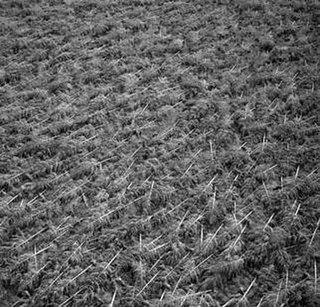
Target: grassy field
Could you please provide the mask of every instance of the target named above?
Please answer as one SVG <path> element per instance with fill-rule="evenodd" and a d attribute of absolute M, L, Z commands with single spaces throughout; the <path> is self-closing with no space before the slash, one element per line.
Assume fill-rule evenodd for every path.
<path fill-rule="evenodd" d="M 108 306 L 241 307 L 320 306 L 320 4 L 315 0 L 188 0 L 0 0 L 0 306 Z"/>

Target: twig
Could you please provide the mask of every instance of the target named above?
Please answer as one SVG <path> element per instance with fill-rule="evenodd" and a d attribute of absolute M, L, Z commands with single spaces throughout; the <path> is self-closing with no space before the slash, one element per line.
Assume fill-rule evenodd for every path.
<path fill-rule="evenodd" d="M 115 291 L 113 295 L 112 299 L 108 307 L 113 307 L 113 306 L 117 292 L 117 289 L 115 289 Z"/>
<path fill-rule="evenodd" d="M 174 294 L 178 286 L 182 280 L 183 280 L 193 272 L 197 269 L 208 260 L 214 255 L 212 254 L 211 254 L 207 257 L 197 265 L 188 272 L 188 273 L 183 276 L 181 276 L 177 283 L 173 292 L 173 294 Z"/>
<path fill-rule="evenodd" d="M 62 271 L 50 284 L 47 288 L 47 290 L 52 287 L 55 282 L 63 275 L 64 271 Z"/>
<path fill-rule="evenodd" d="M 213 151 L 213 145 L 211 139 L 209 142 L 210 147 L 211 159 L 214 160 Z"/>
<path fill-rule="evenodd" d="M 175 298 L 169 300 L 168 302 L 173 302 L 177 300 L 179 300 L 183 298 L 185 298 L 197 296 L 213 292 L 209 290 L 206 291 L 203 291 L 191 294 L 187 294 L 183 296 L 179 296 Z"/>
<path fill-rule="evenodd" d="M 189 210 L 187 210 L 180 222 L 177 228 L 177 232 L 178 230 L 181 226 L 189 212 Z"/>
<path fill-rule="evenodd" d="M 84 289 L 83 287 L 82 289 L 81 289 L 74 294 L 69 298 L 59 305 L 58 307 L 61 307 L 65 305 L 70 301 Z"/>
<path fill-rule="evenodd" d="M 239 302 L 238 301 L 239 305 L 246 297 L 253 286 L 256 280 L 256 278 L 254 278 L 254 279 L 249 286 L 246 291 L 243 295 Z"/>
<path fill-rule="evenodd" d="M 127 159 L 127 161 L 133 157 L 142 147 L 143 146 L 139 146 L 138 149 L 133 152 Z"/>
<path fill-rule="evenodd" d="M 154 181 L 152 181 L 152 182 L 149 194 L 147 202 L 148 205 L 150 205 L 151 198 L 154 185 Z"/>
<path fill-rule="evenodd" d="M 103 269 L 99 275 L 107 269 L 112 263 L 119 255 L 121 252 L 120 250 L 108 263 Z"/>
<path fill-rule="evenodd" d="M 230 249 L 235 247 L 236 245 L 240 240 L 241 236 L 244 232 L 246 228 L 246 226 L 244 226 L 237 238 L 230 247 Z"/>
<path fill-rule="evenodd" d="M 139 296 L 148 286 L 159 274 L 160 272 L 159 270 L 149 281 L 139 292 L 136 296 Z"/>
<path fill-rule="evenodd" d="M 168 242 L 166 243 L 164 243 L 155 247 L 150 250 L 147 251 L 152 252 L 153 252 L 169 244 Z"/>
<path fill-rule="evenodd" d="M 162 236 L 162 234 L 160 235 L 152 241 L 146 244 L 146 246 L 150 245 L 159 240 Z M 162 211 L 161 209 L 160 211 Z"/>
<path fill-rule="evenodd" d="M 200 243 L 202 246 L 203 242 L 203 227 L 201 224 L 200 238 Z"/>
<path fill-rule="evenodd" d="M 18 262 L 18 264 L 22 263 L 24 261 L 30 260 L 29 259 L 34 257 L 38 255 L 48 249 L 53 245 L 53 243 L 48 246 L 44 248 L 39 251 L 38 250 L 35 254 L 31 254 L 33 255 L 27 257 L 27 258 L 22 260 Z"/>
<path fill-rule="evenodd" d="M 19 194 L 15 196 L 11 198 L 12 199 L 8 201 L 4 206 L 7 206 L 15 200 L 19 195 Z"/>
<path fill-rule="evenodd" d="M 264 297 L 262 297 L 259 302 L 257 306 L 258 307 L 260 307 L 263 301 Z"/>
<path fill-rule="evenodd" d="M 315 259 L 314 261 L 314 293 L 316 297 L 317 294 L 317 263 Z"/>
<path fill-rule="evenodd" d="M 148 271 L 149 272 L 151 272 L 154 267 L 156 267 L 156 266 L 163 257 L 167 255 L 165 254 L 164 254 L 159 257 L 159 258 L 152 266 Z"/>
<path fill-rule="evenodd" d="M 25 282 L 24 286 L 25 286 L 31 283 L 35 276 L 39 274 L 48 264 L 49 266 L 49 262 L 48 262 L 45 264 L 30 277 L 32 278 L 30 278 Z"/>
<path fill-rule="evenodd" d="M 83 274 L 90 268 L 91 268 L 92 265 L 89 265 L 88 267 L 83 270 L 73 278 L 67 282 L 66 286 L 75 280 Z"/>
<path fill-rule="evenodd" d="M 287 292 L 289 281 L 289 272 L 290 271 L 286 270 L 286 276 L 285 289 Z"/>
<path fill-rule="evenodd" d="M 241 224 L 241 223 L 249 217 L 253 212 L 253 210 L 251 211 L 238 222 L 237 225 Z"/>
<path fill-rule="evenodd" d="M 185 255 L 178 263 L 172 270 L 168 273 L 167 274 L 164 278 L 165 279 L 169 277 L 174 271 L 185 259 L 186 258 L 191 254 L 189 253 Z"/>
<path fill-rule="evenodd" d="M 166 290 L 164 290 L 160 298 L 160 303 L 162 301 L 165 296 L 166 292 Z"/>
<path fill-rule="evenodd" d="M 174 207 L 167 212 L 166 213 L 165 215 L 168 215 L 169 214 L 175 210 L 180 206 L 188 200 L 186 199 L 184 200 Z"/>
<path fill-rule="evenodd" d="M 262 149 L 263 151 L 266 143 L 266 134 L 264 134 L 263 139 L 262 145 Z"/>
<path fill-rule="evenodd" d="M 176 291 L 178 287 L 178 285 L 179 285 L 183 278 L 182 276 L 181 276 L 176 284 L 176 285 L 172 293 L 172 297 Z"/>
<path fill-rule="evenodd" d="M 220 230 L 223 226 L 223 224 L 221 224 L 214 234 L 212 236 L 209 241 L 208 243 L 207 241 L 206 247 L 208 247 L 210 243 L 214 240 Z"/>
<path fill-rule="evenodd" d="M 275 306 L 277 306 L 279 301 L 281 289 L 282 287 L 282 280 L 281 280 L 278 293 L 277 294 Z"/>
<path fill-rule="evenodd" d="M 265 190 L 267 197 L 270 198 L 270 196 L 267 188 L 265 182 L 263 182 L 263 186 Z"/>
<path fill-rule="evenodd" d="M 215 185 L 214 192 L 212 199 L 212 203 L 210 208 L 210 212 L 211 214 L 214 213 L 214 212 L 216 201 L 217 190 Z"/>
<path fill-rule="evenodd" d="M 265 173 L 266 173 L 276 167 L 277 167 L 277 164 L 274 165 L 270 167 L 264 171 L 262 172 Z"/>
<path fill-rule="evenodd" d="M 311 246 L 315 237 L 315 236 L 320 224 L 320 217 L 317 223 L 316 227 L 314 231 L 311 239 L 309 244 L 309 248 Z"/>
<path fill-rule="evenodd" d="M 296 217 L 300 209 L 301 205 L 301 203 L 299 203 L 297 208 L 295 212 L 295 215 Z"/>
<path fill-rule="evenodd" d="M 205 192 L 208 187 L 212 184 L 215 179 L 216 179 L 217 175 L 215 175 L 210 181 L 207 185 L 202 191 L 202 193 Z"/>
<path fill-rule="evenodd" d="M 274 216 L 274 214 L 272 214 L 270 218 L 268 220 L 263 229 L 264 231 L 266 229 L 272 220 Z"/>
<path fill-rule="evenodd" d="M 13 248 L 18 248 L 25 244 L 40 234 L 44 232 L 50 228 L 48 227 L 46 227 L 42 229 L 38 231 L 38 232 L 31 236 L 27 239 L 25 240 L 17 246 Z"/>
<path fill-rule="evenodd" d="M 187 169 L 183 174 L 181 177 L 182 178 L 186 175 L 193 165 L 195 163 L 191 162 L 193 163 L 190 163 L 189 167 Z"/>
<path fill-rule="evenodd" d="M 300 164 L 297 168 L 295 175 L 295 180 L 297 180 L 300 168 Z"/>

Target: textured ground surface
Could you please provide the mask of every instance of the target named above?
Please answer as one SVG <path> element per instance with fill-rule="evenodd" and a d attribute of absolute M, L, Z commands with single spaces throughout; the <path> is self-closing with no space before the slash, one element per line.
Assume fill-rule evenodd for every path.
<path fill-rule="evenodd" d="M 49 0 L 1 0 L 0 5 L 0 294 L 1 306 L 302 306 L 320 306 L 320 202 L 320 6 L 314 1 L 267 1 L 251 0 L 231 1 L 195 0 L 191 1 L 139 0 Z"/>

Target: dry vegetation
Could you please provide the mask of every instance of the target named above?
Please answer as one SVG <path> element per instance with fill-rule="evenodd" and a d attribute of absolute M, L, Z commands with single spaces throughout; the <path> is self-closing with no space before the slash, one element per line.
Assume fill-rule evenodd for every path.
<path fill-rule="evenodd" d="M 317 1 L 261 0 L 222 1 L 206 0 L 28 0 L 1 0 L 0 5 L 0 293 L 0 306 L 191 306 L 276 306 L 320 306 L 320 157 L 320 7 Z"/>

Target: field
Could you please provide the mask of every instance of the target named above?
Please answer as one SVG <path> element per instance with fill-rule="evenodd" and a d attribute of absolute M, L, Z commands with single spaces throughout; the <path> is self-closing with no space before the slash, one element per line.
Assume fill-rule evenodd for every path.
<path fill-rule="evenodd" d="M 320 306 L 320 3 L 314 0 L 48 0 L 0 0 L 0 306 L 61 306 L 161 306 L 169 307 Z"/>

